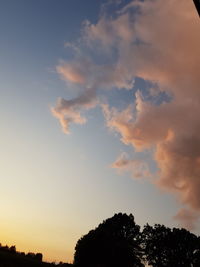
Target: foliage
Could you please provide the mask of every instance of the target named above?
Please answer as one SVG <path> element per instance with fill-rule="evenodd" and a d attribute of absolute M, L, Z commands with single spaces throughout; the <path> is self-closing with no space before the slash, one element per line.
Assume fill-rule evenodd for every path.
<path fill-rule="evenodd" d="M 95 229 L 90 231 L 87 235 L 83 236 L 77 243 L 75 248 L 74 265 L 80 267 L 93 267 L 97 266 L 106 267 L 140 267 L 144 266 L 141 262 L 141 257 L 142 253 L 140 245 L 141 242 L 140 237 L 140 227 L 135 224 L 133 214 L 128 215 L 120 213 L 104 221 Z"/>
<path fill-rule="evenodd" d="M 185 229 L 169 228 L 163 225 L 157 224 L 153 226 L 145 225 L 143 231 L 140 233 L 140 227 L 134 222 L 134 218 L 132 214 L 129 215 L 120 213 L 104 221 L 96 228 L 78 240 L 75 249 L 74 264 L 62 263 L 47 263 L 42 261 L 42 254 L 30 252 L 26 254 L 23 252 L 18 252 L 15 246 L 8 247 L 0 245 L 0 266 L 13 267 L 36 267 L 40 266 L 53 267 L 125 267 L 144 267 L 145 263 L 153 267 L 200 267 L 200 238 Z"/>
<path fill-rule="evenodd" d="M 24 252 L 20 252 L 16 251 L 16 247 L 14 246 L 9 247 L 6 245 L 7 246 L 2 246 L 0 243 L 0 266 L 11 267 L 40 267 L 38 266 L 45 267 L 68 267 L 72 266 L 71 264 L 63 263 L 61 263 L 57 265 L 55 263 L 51 263 L 43 262 L 42 259 L 42 254 L 40 253 L 34 253 L 30 252 L 26 254 Z"/>
<path fill-rule="evenodd" d="M 154 227 L 150 226 L 147 224 L 144 228 L 142 233 L 144 253 L 146 257 L 148 264 L 154 267 L 169 267 L 173 266 L 180 267 L 192 267 L 190 266 L 199 267 L 200 265 L 200 256 L 199 252 L 200 246 L 200 239 L 195 235 L 184 229 L 179 229 L 175 228 L 171 229 L 166 227 L 163 225 L 156 224 Z"/>

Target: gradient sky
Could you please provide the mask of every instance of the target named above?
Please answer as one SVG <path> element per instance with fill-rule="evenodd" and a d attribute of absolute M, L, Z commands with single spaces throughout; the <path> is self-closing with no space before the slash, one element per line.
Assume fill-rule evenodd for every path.
<path fill-rule="evenodd" d="M 74 247 L 78 239 L 105 219 L 117 212 L 132 213 L 139 225 L 159 223 L 172 227 L 180 227 L 180 221 L 198 234 L 200 230 L 197 224 L 193 227 L 199 216 L 200 204 L 199 196 L 200 184 L 199 180 L 200 144 L 199 137 L 195 135 L 199 128 L 199 84 L 200 55 L 196 53 L 200 43 L 199 30 L 200 26 L 198 17 L 191 1 L 183 0 L 179 10 L 175 9 L 179 0 L 168 0 L 165 4 L 160 0 L 141 2 L 134 1 L 72 0 L 1 0 L 0 17 L 0 114 L 1 118 L 0 163 L 0 222 L 1 244 L 17 245 L 17 250 L 24 251 L 42 252 L 46 261 L 73 261 Z M 63 130 L 58 119 L 65 124 Z M 58 97 L 65 99 L 59 102 Z"/>

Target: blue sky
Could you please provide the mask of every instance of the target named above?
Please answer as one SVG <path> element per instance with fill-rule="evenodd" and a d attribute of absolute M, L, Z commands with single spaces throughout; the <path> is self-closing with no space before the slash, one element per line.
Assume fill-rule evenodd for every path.
<path fill-rule="evenodd" d="M 170 42 L 176 34 L 175 30 L 169 34 L 169 42 L 160 41 L 158 33 L 162 35 L 158 26 L 154 27 L 157 18 L 148 17 L 148 7 L 131 7 L 132 1 L 109 1 L 91 0 L 45 0 L 41 1 L 25 0 L 2 0 L 0 12 L 0 70 L 1 162 L 0 176 L 1 182 L 0 220 L 1 244 L 16 245 L 18 250 L 42 252 L 47 261 L 72 261 L 74 245 L 79 238 L 102 221 L 117 212 L 133 213 L 138 225 L 160 223 L 170 226 L 179 226 L 186 212 L 177 213 L 183 206 L 191 210 L 186 219 L 188 225 L 195 220 L 200 208 L 198 197 L 194 200 L 182 189 L 174 190 L 171 181 L 171 174 L 163 167 L 163 163 L 170 166 L 174 173 L 178 171 L 172 163 L 170 154 L 163 148 L 171 141 L 169 148 L 181 147 L 181 132 L 195 140 L 191 127 L 198 127 L 198 123 L 184 116 L 188 123 L 190 130 L 177 123 L 183 103 L 186 111 L 192 107 L 184 101 L 188 96 L 181 93 L 187 91 L 179 82 L 182 77 L 186 77 L 196 89 L 191 74 L 195 65 L 187 69 L 179 68 L 180 62 L 173 56 Z M 67 101 L 63 106 L 57 102 L 58 97 L 76 102 L 90 86 L 95 86 L 94 91 L 95 97 L 83 105 L 71 106 Z M 181 172 L 176 184 L 186 183 L 189 188 L 194 189 L 195 174 L 189 177 Z M 66 135 L 52 112 L 52 107 L 67 121 L 70 133 Z M 149 8 L 160 10 L 160 14 L 164 14 L 159 27 L 167 27 L 165 22 L 168 18 L 157 0 Z M 189 10 L 197 23 L 193 6 L 184 0 L 182 6 L 183 13 Z M 186 17 L 179 14 L 178 18 L 169 8 L 174 22 L 188 24 Z M 196 24 L 190 18 L 188 28 L 180 34 L 183 39 L 191 29 L 197 30 Z M 189 52 L 192 48 L 188 46 L 179 52 L 186 55 L 186 63 L 192 56 Z M 150 174 L 136 177 L 137 172 L 146 166 Z M 79 114 L 88 121 L 80 124 L 73 121 Z M 174 58 L 172 72 L 167 61 L 169 57 Z M 191 163 L 185 163 L 184 173 L 189 173 Z M 159 155 L 162 151 L 168 160 L 163 162 Z M 179 157 L 178 168 L 182 169 L 183 158 Z M 158 132 L 167 131 L 162 136 L 154 133 L 153 128 Z M 136 136 L 136 124 L 141 136 Z M 190 97 L 193 101 L 197 96 L 191 93 Z M 121 159 L 126 160 L 126 164 L 121 166 Z M 199 38 L 194 36 L 195 43 L 199 43 Z M 151 134 L 143 133 L 147 127 Z M 178 0 L 171 0 L 171 4 L 175 5 Z M 114 162 L 118 164 L 114 168 L 110 167 Z M 177 214 L 179 221 L 172 219 Z M 81 78 L 80 82 L 75 81 L 76 77 Z M 168 114 L 169 109 L 175 113 Z M 130 26 L 125 33 L 126 25 Z M 176 78 L 172 75 L 177 72 Z M 173 122 L 173 116 L 177 121 Z"/>

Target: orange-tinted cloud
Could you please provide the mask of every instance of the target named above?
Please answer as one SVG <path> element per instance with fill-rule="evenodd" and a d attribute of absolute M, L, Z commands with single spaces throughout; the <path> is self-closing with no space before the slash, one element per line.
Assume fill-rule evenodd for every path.
<path fill-rule="evenodd" d="M 62 99 L 64 98 L 59 98 L 55 107 L 51 109 L 53 115 L 57 118 L 58 118 L 64 133 L 69 133 L 69 127 L 71 123 L 83 124 L 86 122 L 86 118 L 81 115 L 81 111 L 93 108 L 97 105 L 96 93 L 96 89 L 88 89 L 82 94 L 76 98 L 68 100 Z"/>
<path fill-rule="evenodd" d="M 96 46 L 105 58 L 113 48 L 117 57 L 113 63 L 99 65 L 90 60 L 76 59 L 69 63 L 62 64 L 56 68 L 63 78 L 71 82 L 82 84 L 86 88 L 92 87 L 101 89 L 114 88 L 121 88 L 130 89 L 133 85 L 134 78 L 139 77 L 157 84 L 157 94 L 164 91 L 171 97 L 171 101 L 161 103 L 156 105 L 145 100 L 140 92 L 136 92 L 136 102 L 122 111 L 103 105 L 103 110 L 108 126 L 120 133 L 122 142 L 133 146 L 135 150 L 153 149 L 153 156 L 158 166 L 159 172 L 157 176 L 156 185 L 175 194 L 180 201 L 191 209 L 200 213 L 200 122 L 199 118 L 200 110 L 200 55 L 199 51 L 200 45 L 200 22 L 192 1 L 184 0 L 149 0 L 139 1 L 131 2 L 111 18 L 103 15 L 96 24 L 86 23 L 84 30 L 85 39 L 94 52 Z M 63 127 L 68 132 L 69 122 L 84 123 L 85 119 L 80 114 L 80 110 L 93 106 L 93 96 L 83 104 L 77 104 L 72 100 L 66 101 L 60 100 L 53 112 L 59 119 Z M 118 168 L 124 166 L 129 168 L 132 163 L 118 160 L 113 166 Z M 182 220 L 186 221 L 186 216 L 178 216 Z M 90 94 L 86 91 L 83 96 Z M 149 92 L 152 96 L 152 87 Z"/>
<path fill-rule="evenodd" d="M 116 169 L 120 172 L 130 172 L 133 178 L 138 179 L 143 178 L 147 178 L 151 176 L 148 166 L 144 161 L 137 159 L 129 159 L 126 153 L 122 153 L 119 157 L 111 166 Z"/>
<path fill-rule="evenodd" d="M 190 210 L 186 209 L 181 209 L 174 217 L 174 219 L 181 222 L 186 229 L 190 230 L 194 230 L 196 225 L 195 225 L 198 219 L 198 217 L 197 213 L 194 212 Z"/>
<path fill-rule="evenodd" d="M 68 63 L 62 62 L 61 64 L 56 67 L 57 72 L 59 73 L 64 80 L 74 83 L 80 84 L 84 84 L 85 82 L 85 69 L 87 66 L 86 62 L 84 62 L 85 67 L 84 69 L 83 64 L 78 62 L 74 62 Z"/>
<path fill-rule="evenodd" d="M 175 0 L 163 1 L 158 0 L 150 1 L 140 2 L 132 2 L 132 6 L 138 4 L 140 11 L 135 20 L 133 30 L 141 44 L 133 45 L 127 44 L 127 51 L 120 50 L 120 56 L 118 64 L 124 64 L 124 68 L 143 78 L 157 83 L 161 91 L 165 91 L 172 96 L 172 102 L 165 102 L 159 105 L 155 105 L 144 100 L 141 94 L 136 92 L 135 113 L 130 108 L 120 112 L 114 109 L 104 108 L 104 112 L 108 126 L 120 133 L 122 141 L 127 144 L 131 144 L 135 148 L 140 151 L 149 148 L 154 148 L 154 157 L 158 165 L 159 171 L 156 184 L 161 187 L 174 193 L 183 204 L 187 204 L 193 210 L 200 212 L 200 139 L 199 135 L 200 127 L 199 115 L 200 111 L 200 77 L 199 73 L 200 65 L 200 55 L 199 51 L 200 43 L 200 34 L 199 36 L 200 23 L 192 2 L 186 0 L 180 1 Z M 187 216 L 179 216 L 178 219 L 185 221 L 189 220 Z M 128 13 L 130 7 L 123 10 Z M 197 217 L 189 217 L 195 220 Z M 179 215 L 183 215 L 183 211 Z"/>

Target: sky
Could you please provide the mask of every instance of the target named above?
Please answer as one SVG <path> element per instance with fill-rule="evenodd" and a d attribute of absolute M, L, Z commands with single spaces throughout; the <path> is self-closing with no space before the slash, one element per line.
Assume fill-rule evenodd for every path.
<path fill-rule="evenodd" d="M 200 52 L 200 21 L 192 1 L 184 0 L 148 0 L 144 1 L 136 0 L 41 0 L 1 0 L 0 17 L 0 115 L 1 119 L 0 160 L 0 231 L 2 244 L 15 245 L 19 251 L 42 252 L 46 261 L 55 261 L 72 262 L 75 245 L 78 239 L 105 219 L 119 212 L 132 213 L 138 225 L 161 223 L 171 227 L 185 227 L 199 235 L 200 195 L 200 122 L 199 118 L 200 106 Z"/>

